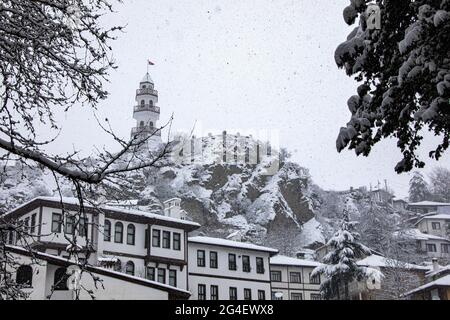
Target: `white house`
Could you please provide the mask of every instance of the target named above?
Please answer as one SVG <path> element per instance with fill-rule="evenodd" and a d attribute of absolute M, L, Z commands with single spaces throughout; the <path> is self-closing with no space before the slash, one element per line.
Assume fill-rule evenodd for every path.
<path fill-rule="evenodd" d="M 424 213 L 424 214 L 433 212 L 450 214 L 450 203 L 446 203 L 429 201 L 420 201 L 422 202 L 409 203 L 406 208 L 417 213 Z"/>
<path fill-rule="evenodd" d="M 270 258 L 270 270 L 272 290 L 271 294 L 272 300 L 320 300 L 321 298 L 320 290 L 321 278 L 320 276 L 312 277 L 311 274 L 314 269 L 321 264 L 319 262 L 308 260 L 289 257 L 280 255 L 277 255 Z"/>
<path fill-rule="evenodd" d="M 61 257 L 39 252 L 32 252 L 21 247 L 6 245 L 5 250 L 20 266 L 13 268 L 9 266 L 8 270 L 12 275 L 12 279 L 19 285 L 23 286 L 23 290 L 30 300 L 42 300 L 46 299 L 57 300 L 73 300 L 74 294 L 69 279 L 71 275 L 70 268 L 74 267 L 74 262 Z M 159 300 L 186 299 L 191 295 L 188 291 L 150 280 L 94 266 L 86 266 L 80 278 L 80 299 L 115 300 Z M 95 284 L 94 277 L 100 279 L 101 283 Z"/>
<path fill-rule="evenodd" d="M 68 245 L 72 242 L 67 239 L 75 237 L 77 244 L 84 248 L 90 248 L 79 254 L 80 258 L 88 261 L 90 265 L 113 269 L 134 276 L 145 278 L 185 290 L 187 289 L 187 240 L 189 232 L 201 226 L 197 223 L 165 215 L 106 206 L 95 207 L 85 204 L 85 216 L 76 215 L 79 209 L 78 200 L 73 198 L 63 198 L 61 206 L 61 199 L 48 197 L 38 197 L 11 211 L 3 216 L 7 219 L 13 219 L 22 221 L 30 236 L 19 239 L 12 230 L 7 238 L 8 244 L 22 246 L 26 244 L 39 251 L 69 259 Z"/>
<path fill-rule="evenodd" d="M 189 283 L 188 287 L 191 294 L 191 299 L 200 300 L 263 300 L 270 299 L 271 290 L 269 258 L 278 253 L 278 250 L 247 243 L 208 237 L 198 236 L 188 238 L 189 256 Z"/>
<path fill-rule="evenodd" d="M 423 233 L 429 234 L 446 238 L 450 237 L 450 214 L 428 214 L 419 219 L 416 224 L 417 228 Z M 447 254 L 449 252 L 450 246 L 447 250 Z"/>

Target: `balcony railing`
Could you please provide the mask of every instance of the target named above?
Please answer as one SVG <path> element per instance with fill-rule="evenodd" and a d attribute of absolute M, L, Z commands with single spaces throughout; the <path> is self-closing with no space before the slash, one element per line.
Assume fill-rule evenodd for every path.
<path fill-rule="evenodd" d="M 139 127 L 136 127 L 132 128 L 131 134 L 133 135 L 140 134 L 146 134 L 150 135 L 161 136 L 161 130 L 158 128 L 147 126 L 143 126 Z"/>
<path fill-rule="evenodd" d="M 158 96 L 158 91 L 150 88 L 140 88 L 142 89 L 137 89 L 136 94 L 139 95 L 151 95 Z"/>
<path fill-rule="evenodd" d="M 160 113 L 160 108 L 156 106 L 148 104 L 143 104 L 145 105 L 138 105 L 134 107 L 134 112 L 147 111 L 151 111 L 156 113 Z"/>

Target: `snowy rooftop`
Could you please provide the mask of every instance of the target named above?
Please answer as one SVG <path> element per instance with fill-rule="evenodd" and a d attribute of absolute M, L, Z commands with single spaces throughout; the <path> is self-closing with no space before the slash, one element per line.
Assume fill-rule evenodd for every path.
<path fill-rule="evenodd" d="M 405 296 L 407 296 L 420 291 L 437 286 L 439 286 L 450 287 L 450 275 L 447 275 L 434 281 L 428 283 L 417 288 L 406 293 Z"/>
<path fill-rule="evenodd" d="M 407 269 L 412 269 L 428 271 L 429 269 L 428 267 L 411 264 L 402 262 L 392 259 L 388 259 L 384 257 L 377 255 L 371 255 L 357 262 L 357 264 L 361 266 L 374 267 L 401 267 Z"/>
<path fill-rule="evenodd" d="M 439 274 L 443 272 L 450 272 L 450 265 L 445 265 L 447 266 L 442 266 L 438 269 L 440 270 L 432 270 L 427 273 L 427 277 L 432 277 Z"/>
<path fill-rule="evenodd" d="M 430 214 L 432 215 L 427 215 L 420 218 L 419 223 L 421 220 L 428 219 L 441 219 L 450 220 L 450 214 Z"/>
<path fill-rule="evenodd" d="M 450 203 L 435 202 L 431 201 L 423 201 L 419 202 L 411 203 L 407 204 L 410 206 L 450 206 Z"/>
<path fill-rule="evenodd" d="M 302 259 L 295 258 L 281 255 L 277 255 L 270 258 L 270 264 L 277 265 L 301 266 L 314 267 L 316 267 L 322 264 L 321 263 L 314 261 Z"/>
<path fill-rule="evenodd" d="M 127 209 L 118 207 L 99 204 L 99 209 L 138 216 L 157 219 L 170 222 L 174 222 L 193 226 L 200 227 L 200 224 L 190 221 L 169 217 L 163 215 L 152 213 L 147 212 L 134 209 Z M 62 202 L 68 205 L 79 205 L 79 201 L 77 198 L 65 197 L 61 198 L 57 197 L 49 197 L 41 196 L 33 199 L 12 210 L 4 215 L 7 215 L 35 201 L 40 200 L 58 203 L 59 205 Z M 83 205 L 88 208 L 95 208 L 91 205 L 87 203 Z"/>
<path fill-rule="evenodd" d="M 419 240 L 440 240 L 449 241 L 449 240 L 443 237 L 433 235 L 429 234 L 423 233 L 418 229 L 413 229 L 405 230 L 404 235 Z"/>
<path fill-rule="evenodd" d="M 145 82 L 149 82 L 153 84 L 154 83 L 152 79 L 153 78 L 151 78 L 149 73 L 146 73 L 146 74 L 141 81 L 141 83 Z"/>
<path fill-rule="evenodd" d="M 188 240 L 190 242 L 205 244 L 215 245 L 219 246 L 232 247 L 253 250 L 260 251 L 264 251 L 274 253 L 278 253 L 277 249 L 255 245 L 254 244 L 235 241 L 218 238 L 199 236 L 189 237 Z"/>
<path fill-rule="evenodd" d="M 143 284 L 147 284 L 187 294 L 191 294 L 189 291 L 158 282 L 153 280 L 149 280 L 145 278 L 134 276 L 124 273 L 90 265 L 86 265 L 94 272 L 100 272 L 112 276 L 116 275 L 132 280 L 137 280 Z M 6 248 L 13 251 L 20 252 L 26 255 L 33 253 L 36 258 L 45 260 L 50 259 L 54 261 L 57 260 L 66 263 L 74 264 L 74 261 L 58 256 L 46 253 L 35 251 L 30 251 L 24 248 L 16 246 L 8 245 L 7 244 Z"/>

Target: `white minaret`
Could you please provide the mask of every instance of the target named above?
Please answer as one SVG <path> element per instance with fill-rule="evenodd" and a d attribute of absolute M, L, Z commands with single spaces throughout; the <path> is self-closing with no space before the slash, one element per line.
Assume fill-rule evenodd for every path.
<path fill-rule="evenodd" d="M 160 115 L 160 108 L 156 105 L 158 101 L 158 92 L 154 88 L 154 84 L 148 72 L 141 81 L 136 93 L 136 104 L 134 107 L 133 117 L 136 121 L 136 127 L 132 128 L 131 136 L 134 137 L 137 133 L 143 137 L 147 137 L 153 135 L 149 138 L 148 143 L 149 149 L 153 149 L 162 143 L 161 136 L 161 132 L 157 125 Z"/>

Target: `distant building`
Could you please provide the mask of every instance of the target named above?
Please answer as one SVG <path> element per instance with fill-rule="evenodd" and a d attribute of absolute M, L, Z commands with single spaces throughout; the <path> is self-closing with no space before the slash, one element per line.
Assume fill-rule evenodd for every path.
<path fill-rule="evenodd" d="M 441 267 L 438 265 L 436 259 L 433 262 L 433 270 L 427 274 L 426 278 L 427 282 L 424 284 L 412 290 L 405 294 L 405 296 L 413 300 L 450 300 L 450 265 L 444 266 L 446 267 Z"/>
<path fill-rule="evenodd" d="M 357 265 L 379 270 L 383 275 L 382 279 L 377 279 L 374 277 L 370 277 L 366 281 L 357 283 L 356 285 L 352 286 L 352 293 L 353 299 L 362 300 L 388 300 L 393 299 L 392 292 L 401 280 L 402 285 L 409 286 L 412 288 L 423 283 L 424 282 L 425 274 L 430 269 L 428 267 L 407 263 L 393 259 L 386 258 L 379 255 L 371 255 L 357 262 Z"/>
<path fill-rule="evenodd" d="M 270 258 L 270 270 L 272 289 L 271 296 L 272 300 L 321 300 L 320 288 L 321 280 L 320 275 L 312 278 L 311 274 L 315 267 L 321 265 L 321 263 L 309 260 L 301 259 L 278 255 L 277 255 Z"/>
<path fill-rule="evenodd" d="M 436 213 L 446 213 L 450 214 L 450 203 L 446 203 L 429 201 L 420 201 L 422 202 L 410 203 L 407 205 L 407 209 L 417 213 L 424 214 L 435 212 Z"/>
<path fill-rule="evenodd" d="M 428 257 L 433 258 L 450 259 L 450 241 L 446 238 L 439 236 L 434 235 L 421 232 L 422 231 L 416 228 L 414 229 L 410 229 L 402 232 L 402 236 L 411 238 L 416 241 L 418 253 L 426 254 Z"/>
<path fill-rule="evenodd" d="M 131 138 L 137 136 L 141 139 L 148 139 L 146 144 L 150 150 L 157 148 L 162 143 L 161 136 L 161 131 L 157 123 L 160 116 L 160 108 L 156 105 L 158 102 L 158 91 L 154 89 L 154 84 L 148 72 L 146 74 L 139 84 L 139 89 L 137 89 L 135 98 L 136 104 L 133 109 L 133 117 L 136 121 L 136 126 L 131 129 Z"/>
<path fill-rule="evenodd" d="M 189 290 L 192 294 L 191 299 L 198 300 L 270 300 L 271 290 L 269 258 L 278 253 L 278 250 L 252 244 L 216 238 L 198 236 L 188 238 L 189 256 Z"/>
<path fill-rule="evenodd" d="M 429 234 L 445 238 L 449 238 L 450 234 L 450 214 L 430 214 L 420 218 L 416 224 L 417 228 L 423 233 Z M 450 253 L 449 251 L 445 253 Z"/>

